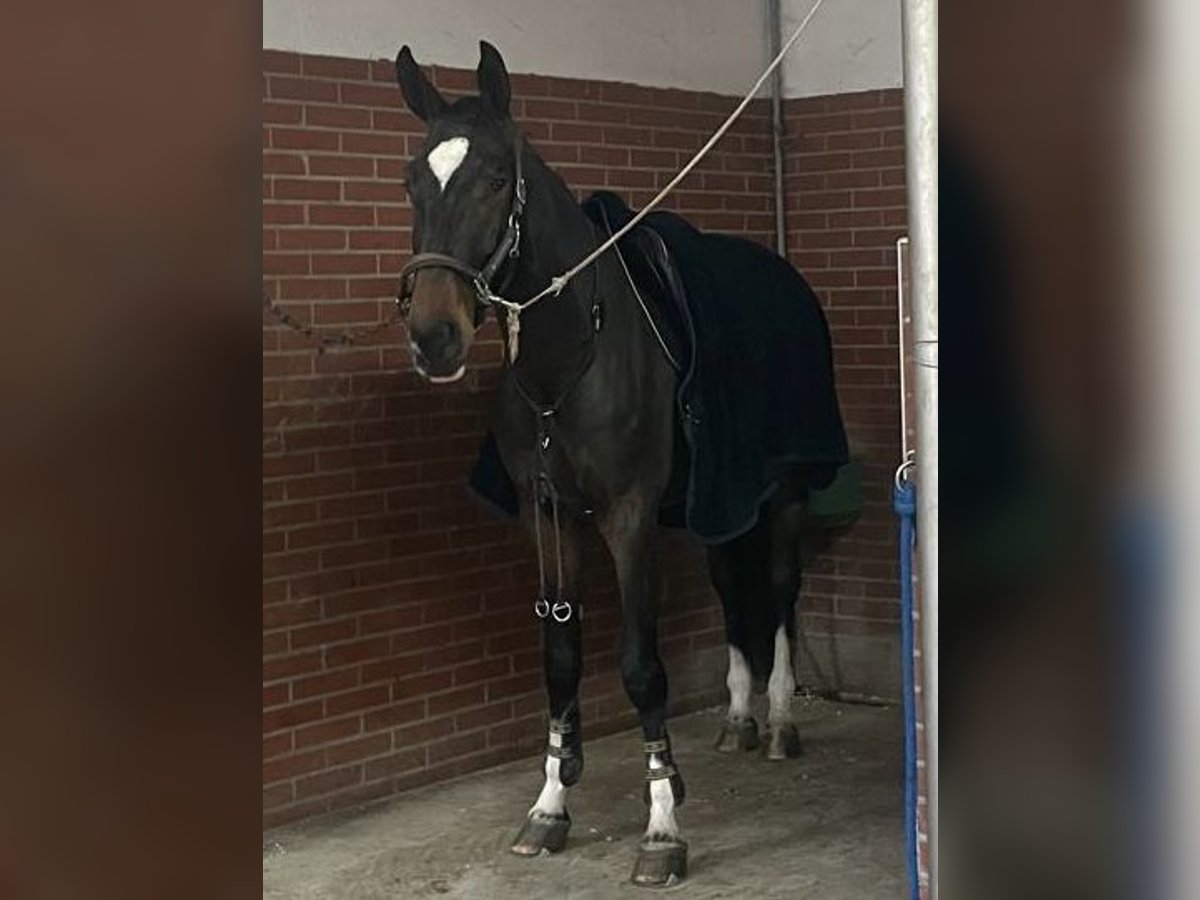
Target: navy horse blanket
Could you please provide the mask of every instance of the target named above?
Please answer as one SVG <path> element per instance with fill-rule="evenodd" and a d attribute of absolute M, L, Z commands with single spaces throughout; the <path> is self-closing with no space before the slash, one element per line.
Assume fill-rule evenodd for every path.
<path fill-rule="evenodd" d="M 747 239 L 702 232 L 675 214 L 655 211 L 618 245 L 643 298 L 654 306 L 652 315 L 674 349 L 679 377 L 677 392 L 677 449 L 673 474 L 660 516 L 664 524 L 685 526 L 705 543 L 724 543 L 754 527 L 759 508 L 786 467 L 798 472 L 812 491 L 827 487 L 848 457 L 847 442 L 835 391 L 829 328 L 816 296 L 801 274 L 777 254 Z M 503 467 L 493 437 L 488 434 L 471 477 L 471 487 L 486 500 L 512 516 L 517 514 L 518 494 Z M 683 284 L 686 302 L 678 305 L 652 280 L 644 252 L 646 228 L 667 247 Z M 616 195 L 601 191 L 585 201 L 584 210 L 608 231 L 622 227 L 634 214 Z"/>

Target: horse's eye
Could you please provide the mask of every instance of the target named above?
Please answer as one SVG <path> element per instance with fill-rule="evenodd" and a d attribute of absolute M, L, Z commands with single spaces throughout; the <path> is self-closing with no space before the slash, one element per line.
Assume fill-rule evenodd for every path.
<path fill-rule="evenodd" d="M 495 177 L 490 182 L 490 187 L 495 193 L 500 191 L 507 185 L 507 180 L 502 177 Z"/>

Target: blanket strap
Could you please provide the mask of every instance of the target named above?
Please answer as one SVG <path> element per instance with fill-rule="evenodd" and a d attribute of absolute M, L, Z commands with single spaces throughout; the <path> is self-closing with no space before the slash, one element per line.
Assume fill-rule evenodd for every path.
<path fill-rule="evenodd" d="M 659 329 L 657 324 L 638 288 L 627 265 L 619 243 L 613 248 L 629 285 L 635 297 L 643 315 L 650 327 L 660 347 L 672 367 L 677 373 L 682 371 L 681 365 L 671 352 Z M 602 203 L 598 204 L 599 212 L 602 219 L 605 232 L 610 236 L 614 233 L 607 212 Z"/>

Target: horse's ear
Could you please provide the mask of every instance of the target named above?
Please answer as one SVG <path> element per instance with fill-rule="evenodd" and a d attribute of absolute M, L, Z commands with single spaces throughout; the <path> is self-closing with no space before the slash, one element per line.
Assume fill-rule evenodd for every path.
<path fill-rule="evenodd" d="M 437 90 L 428 80 L 415 60 L 408 46 L 406 45 L 401 48 L 396 59 L 396 69 L 398 81 L 407 104 L 412 112 L 422 120 L 428 122 L 446 109 L 447 104 Z"/>
<path fill-rule="evenodd" d="M 477 79 L 481 98 L 488 107 L 501 116 L 508 116 L 511 95 L 508 74 L 503 60 L 496 48 L 486 41 L 480 40 L 480 60 L 477 70 Z"/>

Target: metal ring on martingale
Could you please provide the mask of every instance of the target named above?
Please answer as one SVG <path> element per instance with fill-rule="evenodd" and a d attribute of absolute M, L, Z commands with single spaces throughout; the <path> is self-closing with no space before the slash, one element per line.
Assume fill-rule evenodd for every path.
<path fill-rule="evenodd" d="M 570 620 L 572 613 L 572 607 L 569 601 L 557 601 L 551 609 L 551 614 L 556 622 L 563 624 Z"/>
<path fill-rule="evenodd" d="M 540 619 L 544 619 L 549 615 L 551 610 L 549 602 L 545 598 L 541 598 L 535 601 L 534 608 L 535 615 Z"/>

